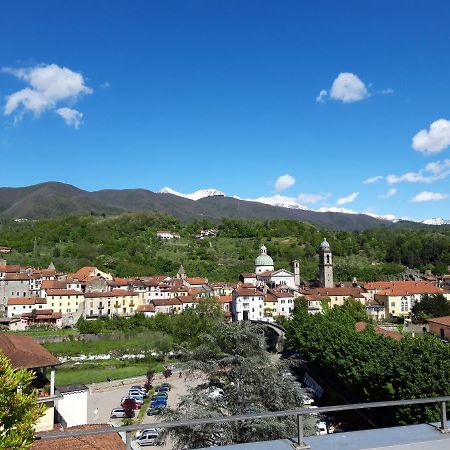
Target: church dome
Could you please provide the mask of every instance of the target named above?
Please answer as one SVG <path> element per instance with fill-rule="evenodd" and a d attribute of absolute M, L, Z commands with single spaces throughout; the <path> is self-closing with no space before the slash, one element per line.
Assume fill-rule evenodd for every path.
<path fill-rule="evenodd" d="M 326 250 L 330 250 L 330 245 L 327 241 L 325 237 L 324 239 L 320 246 L 322 248 L 320 249 Z"/>
<path fill-rule="evenodd" d="M 267 253 L 267 249 L 264 245 L 260 247 L 260 254 L 255 260 L 255 266 L 273 266 L 274 264 L 273 260 Z"/>

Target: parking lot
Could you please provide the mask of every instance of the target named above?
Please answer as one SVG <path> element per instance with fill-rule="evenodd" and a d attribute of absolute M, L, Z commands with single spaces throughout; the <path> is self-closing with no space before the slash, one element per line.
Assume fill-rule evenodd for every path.
<path fill-rule="evenodd" d="M 89 423 L 113 423 L 122 424 L 122 419 L 110 419 L 111 410 L 120 406 L 121 399 L 128 395 L 129 388 L 133 385 L 139 384 L 143 385 L 145 381 L 145 377 L 140 381 L 113 387 L 106 386 L 105 388 L 94 392 L 89 396 L 88 405 L 88 419 Z M 166 381 L 171 384 L 171 389 L 168 399 L 168 406 L 172 408 L 176 407 L 180 398 L 188 392 L 188 387 L 199 384 L 202 380 L 189 378 L 185 381 L 184 377 L 180 378 L 177 373 L 166 380 L 158 380 L 153 383 L 156 385 Z M 150 416 L 144 415 L 142 424 L 148 424 L 151 429 L 151 424 L 158 421 L 158 416 Z M 162 447 L 151 447 L 154 448 L 168 450 L 172 448 L 169 443 Z"/>

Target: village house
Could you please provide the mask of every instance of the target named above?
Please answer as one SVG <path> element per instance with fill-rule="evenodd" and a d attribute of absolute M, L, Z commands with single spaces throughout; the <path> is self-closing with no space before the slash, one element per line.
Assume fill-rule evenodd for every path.
<path fill-rule="evenodd" d="M 319 296 L 323 298 L 328 298 L 330 302 L 329 305 L 330 308 L 344 305 L 346 299 L 350 298 L 356 300 L 360 302 L 364 305 L 366 301 L 365 293 L 365 289 L 361 288 L 345 287 L 324 287 L 320 288 L 305 289 L 300 292 L 301 296 L 315 295 Z"/>
<path fill-rule="evenodd" d="M 417 281 L 397 281 L 386 283 L 388 282 L 373 283 L 369 284 L 369 288 L 373 291 L 374 300 L 385 307 L 385 317 L 388 318 L 396 316 L 409 316 L 412 308 L 416 302 L 420 301 L 424 295 L 443 294 L 446 299 L 450 301 L 450 293 L 429 282 Z"/>
<path fill-rule="evenodd" d="M 9 328 L 12 331 L 26 331 L 30 326 L 37 327 L 48 327 L 61 329 L 63 325 L 62 318 L 62 314 L 58 312 L 54 312 L 50 309 L 35 309 L 30 312 L 22 313 L 22 315 L 14 318 L 10 321 Z"/>
<path fill-rule="evenodd" d="M 3 334 L 0 334 L 0 352 L 4 354 L 8 359 L 13 367 L 19 369 L 27 369 L 33 371 L 36 376 L 33 381 L 33 385 L 38 391 L 38 403 L 44 404 L 46 408 L 44 415 L 39 418 L 35 426 L 36 432 L 48 431 L 53 429 L 55 417 L 55 368 L 60 364 L 59 360 L 29 336 L 8 334 Z M 49 381 L 47 378 L 48 374 L 50 377 Z"/>
<path fill-rule="evenodd" d="M 232 291 L 232 315 L 234 321 L 253 320 L 262 320 L 264 308 L 264 293 L 252 285 L 240 285 Z"/>
<path fill-rule="evenodd" d="M 74 325 L 82 315 L 84 310 L 84 304 L 85 298 L 83 293 L 79 291 L 71 289 L 48 289 L 42 292 L 42 296 L 47 300 L 47 307 L 53 311 L 62 313 L 63 324 L 69 326 Z"/>
<path fill-rule="evenodd" d="M 428 318 L 429 333 L 443 340 L 450 341 L 450 316 L 445 316 L 429 319 Z"/>
<path fill-rule="evenodd" d="M 175 297 L 176 298 L 159 299 L 153 300 L 152 303 L 154 306 L 156 313 L 171 314 L 175 314 L 181 312 L 183 309 L 183 303 L 179 299 Z"/>
<path fill-rule="evenodd" d="M 159 230 L 156 235 L 157 237 L 158 238 L 164 240 L 176 239 L 180 239 L 180 235 L 178 233 L 170 231 L 164 230 Z"/>
<path fill-rule="evenodd" d="M 7 300 L 7 317 L 13 318 L 14 317 L 20 317 L 23 313 L 27 313 L 36 310 L 41 310 L 46 309 L 46 299 L 38 297 L 12 297 Z"/>
<path fill-rule="evenodd" d="M 155 306 L 151 303 L 149 304 L 142 304 L 138 306 L 137 312 L 140 313 L 144 314 L 145 317 L 152 317 L 156 315 L 156 313 Z"/>

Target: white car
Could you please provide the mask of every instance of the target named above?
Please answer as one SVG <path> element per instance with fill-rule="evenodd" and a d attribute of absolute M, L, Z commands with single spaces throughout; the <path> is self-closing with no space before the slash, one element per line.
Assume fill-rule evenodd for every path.
<path fill-rule="evenodd" d="M 316 425 L 317 430 L 316 435 L 324 435 L 328 434 L 326 423 L 323 421 L 319 421 Z"/>
<path fill-rule="evenodd" d="M 158 434 L 158 431 L 154 428 L 145 428 L 147 429 L 139 430 L 136 433 L 136 438 L 140 437 L 142 434 L 151 433 Z"/>
<path fill-rule="evenodd" d="M 149 429 L 151 430 L 145 430 L 137 437 L 136 438 L 135 442 L 139 444 L 141 446 L 149 446 L 158 445 L 159 443 L 159 435 L 157 431 L 153 430 Z"/>

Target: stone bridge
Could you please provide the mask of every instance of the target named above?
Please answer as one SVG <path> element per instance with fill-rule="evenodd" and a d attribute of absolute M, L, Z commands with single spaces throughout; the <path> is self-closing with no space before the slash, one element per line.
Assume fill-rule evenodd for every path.
<path fill-rule="evenodd" d="M 251 322 L 262 326 L 268 331 L 266 334 L 268 345 L 269 350 L 274 350 L 280 352 L 283 350 L 286 331 L 286 329 L 280 325 L 276 323 L 263 321 L 251 321 Z"/>

